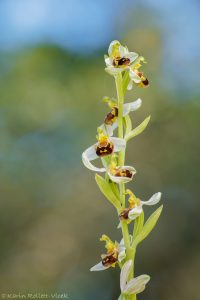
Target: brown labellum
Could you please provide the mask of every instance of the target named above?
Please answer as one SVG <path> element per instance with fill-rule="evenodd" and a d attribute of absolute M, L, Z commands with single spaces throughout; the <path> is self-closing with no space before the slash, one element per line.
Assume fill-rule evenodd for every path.
<path fill-rule="evenodd" d="M 101 157 L 106 156 L 112 154 L 113 150 L 114 150 L 114 146 L 111 142 L 107 142 L 109 143 L 105 146 L 96 146 L 96 154 Z"/>
<path fill-rule="evenodd" d="M 125 209 L 120 213 L 119 218 L 121 220 L 127 220 L 128 219 L 128 215 L 130 210 L 131 209 L 127 208 Z"/>
<path fill-rule="evenodd" d="M 104 120 L 104 123 L 107 125 L 112 125 L 114 120 L 118 115 L 118 108 L 116 107 L 114 107 L 111 112 L 109 112 L 106 116 Z"/>
<path fill-rule="evenodd" d="M 116 263 L 118 259 L 113 255 L 115 255 L 114 251 L 113 253 L 106 255 L 102 260 L 102 264 L 105 266 L 110 266 L 115 263 Z"/>
<path fill-rule="evenodd" d="M 143 81 L 142 79 L 142 84 L 147 87 L 149 84 L 149 82 L 147 78 L 146 77 Z"/>
<path fill-rule="evenodd" d="M 115 176 L 120 177 L 126 177 L 131 178 L 132 176 L 132 172 L 127 169 L 120 169 L 116 171 Z"/>
<path fill-rule="evenodd" d="M 124 58 L 117 58 L 113 60 L 113 65 L 116 66 L 128 66 L 130 63 L 130 59 L 128 58 L 122 57 Z"/>

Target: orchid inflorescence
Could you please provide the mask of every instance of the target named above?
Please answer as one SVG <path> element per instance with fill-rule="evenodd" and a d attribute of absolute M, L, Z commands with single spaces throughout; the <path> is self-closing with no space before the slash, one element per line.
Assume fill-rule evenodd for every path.
<path fill-rule="evenodd" d="M 101 255 L 101 261 L 90 269 L 92 271 L 99 271 L 118 266 L 121 270 L 120 279 L 120 284 L 121 294 L 118 300 L 135 300 L 137 294 L 142 292 L 150 279 L 149 275 L 141 275 L 134 278 L 134 262 L 136 250 L 139 243 L 146 238 L 155 226 L 162 211 L 162 206 L 155 210 L 145 223 L 144 220 L 144 205 L 150 206 L 157 204 L 161 198 L 161 192 L 156 193 L 147 201 L 143 201 L 136 196 L 130 189 L 125 189 L 125 184 L 133 180 L 136 173 L 135 167 L 125 165 L 125 153 L 127 142 L 144 131 L 150 119 L 150 115 L 139 125 L 133 129 L 130 114 L 140 108 L 142 101 L 140 98 L 135 101 L 124 103 L 124 98 L 126 91 L 132 89 L 134 84 L 138 87 L 149 87 L 149 81 L 139 69 L 145 61 L 144 57 L 140 56 L 134 52 L 129 52 L 127 47 L 122 46 L 119 41 L 114 40 L 109 46 L 108 51 L 108 55 L 105 55 L 106 72 L 115 78 L 117 94 L 117 99 L 108 97 L 103 98 L 105 103 L 109 106 L 110 111 L 105 117 L 103 123 L 97 128 L 97 142 L 84 151 L 82 155 L 82 159 L 85 166 L 92 171 L 99 173 L 104 173 L 104 177 L 96 174 L 95 179 L 101 191 L 108 201 L 116 208 L 119 222 L 118 228 L 122 229 L 122 238 L 120 242 L 112 241 L 107 235 L 103 234 L 100 240 L 105 242 L 106 254 Z M 93 161 L 99 158 L 103 166 L 97 167 Z M 114 138 L 114 132 L 118 129 L 118 135 Z M 131 224 L 134 223 L 131 234 Z"/>

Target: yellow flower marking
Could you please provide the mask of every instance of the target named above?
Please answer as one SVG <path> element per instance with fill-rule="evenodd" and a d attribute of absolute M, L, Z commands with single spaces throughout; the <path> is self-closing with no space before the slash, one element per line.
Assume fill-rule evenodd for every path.
<path fill-rule="evenodd" d="M 111 241 L 111 239 L 106 235 L 102 235 L 102 238 L 101 236 L 100 241 L 105 241 L 106 243 L 105 247 L 107 250 L 107 254 L 103 254 L 101 257 L 102 257 L 102 261 L 103 265 L 109 265 L 111 267 L 115 267 L 117 263 L 118 259 L 118 244 L 116 241 L 115 243 Z"/>
<path fill-rule="evenodd" d="M 100 146 L 102 147 L 106 147 L 108 144 L 109 140 L 108 139 L 108 135 L 107 137 L 104 133 L 100 133 L 98 137 L 98 141 Z"/>
<path fill-rule="evenodd" d="M 126 192 L 127 195 L 128 193 L 129 197 L 128 201 L 129 203 L 129 208 L 131 209 L 140 205 L 140 201 L 141 202 L 139 198 L 137 198 L 131 190 L 127 189 Z"/>

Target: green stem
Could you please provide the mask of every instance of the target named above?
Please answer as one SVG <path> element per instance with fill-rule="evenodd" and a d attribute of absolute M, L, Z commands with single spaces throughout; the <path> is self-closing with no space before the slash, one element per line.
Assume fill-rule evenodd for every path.
<path fill-rule="evenodd" d="M 116 77 L 115 82 L 116 80 L 116 85 L 118 101 L 118 137 L 123 139 L 123 109 L 124 99 L 123 84 L 123 80 L 122 75 L 120 72 Z M 123 166 L 124 165 L 125 155 L 125 149 L 119 152 L 119 157 L 118 162 L 119 166 Z"/>
<path fill-rule="evenodd" d="M 123 139 L 124 135 L 123 130 L 123 110 L 124 98 L 123 85 L 123 81 L 122 74 L 120 73 L 115 77 L 116 86 L 118 101 L 118 137 Z M 124 243 L 127 250 L 127 257 L 130 257 L 130 242 L 128 226 L 126 222 L 122 221 L 121 220 L 122 235 L 123 233 Z M 120 201 L 121 199 L 122 208 L 125 208 L 125 187 L 124 183 L 120 183 Z M 123 166 L 125 161 L 125 149 L 119 152 L 118 160 L 118 164 L 119 166 Z"/>
<path fill-rule="evenodd" d="M 123 111 L 124 97 L 125 91 L 123 87 L 123 80 L 122 75 L 120 72 L 116 77 L 115 79 L 117 92 L 118 102 L 118 137 L 123 139 L 124 138 L 123 125 Z M 134 266 L 135 250 L 131 247 L 130 242 L 130 238 L 128 226 L 126 222 L 127 221 L 121 221 L 121 224 L 122 232 L 124 240 L 124 244 L 126 248 L 126 261 L 130 259 L 134 260 L 133 261 L 133 268 L 131 272 L 130 277 L 129 279 L 133 278 L 134 274 Z M 124 183 L 120 183 L 119 187 L 120 191 L 120 199 L 122 206 L 122 208 L 125 208 L 125 185 Z M 119 152 L 118 160 L 118 164 L 119 166 L 123 166 L 125 162 L 125 149 Z M 123 295 L 123 300 L 136 300 L 136 296 L 132 295 L 128 296 L 129 295 Z M 126 79 L 128 82 L 127 78 Z"/>

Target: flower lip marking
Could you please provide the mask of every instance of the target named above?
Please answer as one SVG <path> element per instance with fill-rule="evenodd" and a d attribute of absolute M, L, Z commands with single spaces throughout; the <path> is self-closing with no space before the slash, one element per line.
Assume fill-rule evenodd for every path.
<path fill-rule="evenodd" d="M 105 235 L 102 235 L 100 241 L 105 241 L 106 243 L 105 247 L 107 250 L 107 254 L 102 255 L 102 262 L 103 266 L 108 267 L 115 267 L 115 266 L 118 261 L 118 248 L 116 242 L 115 243 L 111 241 L 109 237 Z"/>
<path fill-rule="evenodd" d="M 125 208 L 119 215 L 119 219 L 122 220 L 128 220 L 128 216 L 130 209 L 129 208 Z"/>
<path fill-rule="evenodd" d="M 97 155 L 102 157 L 105 156 L 112 154 L 114 149 L 114 145 L 110 142 L 107 142 L 109 143 L 105 146 L 97 146 L 96 149 L 96 153 Z"/>
<path fill-rule="evenodd" d="M 117 166 L 117 165 L 116 161 L 112 160 L 110 164 L 110 166 L 108 170 L 107 170 L 109 178 L 114 182 L 119 184 L 122 182 L 126 183 L 132 180 L 134 175 L 136 172 L 135 168 L 131 166 Z"/>
<path fill-rule="evenodd" d="M 113 60 L 113 66 L 129 66 L 131 61 L 129 58 L 123 57 L 122 58 L 118 57 L 114 59 Z"/>
<path fill-rule="evenodd" d="M 141 81 L 142 85 L 147 86 L 149 85 L 149 80 L 145 77 L 144 76 L 142 72 L 140 72 L 136 69 L 133 71 L 135 71 L 137 75 L 141 78 Z"/>
<path fill-rule="evenodd" d="M 150 85 L 149 84 L 149 80 L 147 78 L 143 80 L 142 79 L 142 83 L 146 86 Z"/>
<path fill-rule="evenodd" d="M 118 118 L 118 108 L 115 106 L 114 106 L 111 111 L 112 112 L 109 112 L 106 116 L 104 120 L 104 123 L 107 125 L 111 125 L 115 122 L 116 118 L 117 116 Z"/>
<path fill-rule="evenodd" d="M 102 133 L 100 133 L 98 139 L 98 143 L 96 147 L 96 152 L 97 156 L 100 156 L 101 157 L 109 155 L 113 153 L 114 149 L 114 145 L 113 143 L 109 141 L 108 137 Z"/>
<path fill-rule="evenodd" d="M 132 178 L 132 174 L 133 175 L 131 171 L 127 169 L 118 169 L 120 170 L 116 170 L 115 175 L 115 176 L 120 177 L 125 177 Z"/>
<path fill-rule="evenodd" d="M 117 255 L 114 251 L 113 253 L 106 255 L 103 259 L 102 257 L 102 262 L 103 266 L 111 266 L 117 262 L 118 260 L 118 253 Z"/>

